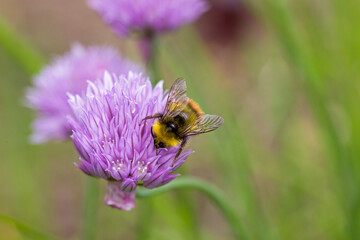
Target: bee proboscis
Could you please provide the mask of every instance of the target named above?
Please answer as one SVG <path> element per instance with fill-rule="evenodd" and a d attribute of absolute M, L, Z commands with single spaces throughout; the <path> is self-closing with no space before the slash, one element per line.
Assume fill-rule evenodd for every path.
<path fill-rule="evenodd" d="M 196 102 L 186 96 L 186 81 L 182 78 L 178 78 L 173 84 L 170 89 L 164 111 L 161 113 L 145 117 L 141 122 L 148 119 L 156 118 L 151 129 L 151 133 L 154 139 L 154 144 L 157 152 L 159 148 L 167 148 L 181 145 L 173 161 L 173 165 L 177 157 L 179 156 L 190 136 L 196 135 L 212 131 L 221 126 L 224 122 L 222 117 L 215 115 L 204 114 Z"/>

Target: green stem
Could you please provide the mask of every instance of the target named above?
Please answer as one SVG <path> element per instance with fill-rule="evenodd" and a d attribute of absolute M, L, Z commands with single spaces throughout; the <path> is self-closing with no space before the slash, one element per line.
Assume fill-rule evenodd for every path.
<path fill-rule="evenodd" d="M 159 59 L 157 58 L 158 52 L 158 41 L 156 37 L 157 36 L 152 36 L 149 38 L 150 44 L 150 56 L 149 60 L 147 64 L 149 66 L 147 66 L 150 76 L 152 82 L 154 86 L 155 86 L 160 79 L 159 78 L 158 65 L 157 61 Z"/>
<path fill-rule="evenodd" d="M 210 198 L 214 203 L 220 210 L 224 215 L 230 225 L 232 231 L 235 239 L 240 239 L 242 240 L 247 239 L 242 223 L 238 217 L 234 208 L 229 201 L 225 198 L 223 193 L 219 189 L 207 182 L 199 179 L 189 178 L 184 177 L 176 180 L 168 184 L 158 188 L 151 190 L 143 189 L 139 189 L 137 193 L 137 198 L 145 198 L 164 193 L 171 190 L 184 188 L 195 189 L 200 191 Z"/>
<path fill-rule="evenodd" d="M 150 238 L 152 225 L 148 223 L 152 222 L 153 215 L 154 211 L 154 207 L 152 202 L 151 200 L 153 199 L 147 199 L 147 201 L 144 201 L 139 212 L 139 214 L 137 224 L 137 232 L 136 239 L 141 240 Z"/>
<path fill-rule="evenodd" d="M 44 66 L 45 62 L 43 58 L 27 41 L 23 40 L 24 37 L 15 32 L 11 26 L 0 16 L 0 48 L 11 58 L 23 69 L 30 75 L 32 75 L 36 73 Z"/>
<path fill-rule="evenodd" d="M 98 211 L 97 210 L 99 191 L 99 183 L 98 179 L 90 177 L 87 177 L 86 196 L 85 195 L 84 208 L 84 224 L 82 240 L 92 240 L 96 239 L 96 228 Z"/>

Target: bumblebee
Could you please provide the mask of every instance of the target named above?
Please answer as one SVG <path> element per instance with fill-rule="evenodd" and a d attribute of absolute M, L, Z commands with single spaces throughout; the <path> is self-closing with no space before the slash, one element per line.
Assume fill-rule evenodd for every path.
<path fill-rule="evenodd" d="M 182 78 L 178 78 L 173 84 L 170 89 L 164 111 L 161 113 L 145 117 L 140 124 L 146 120 L 156 118 L 152 126 L 151 131 L 154 140 L 154 144 L 158 154 L 158 149 L 178 146 L 180 145 L 179 149 L 173 161 L 173 164 L 182 151 L 190 136 L 196 135 L 212 131 L 221 126 L 224 122 L 222 117 L 214 115 L 204 114 L 196 102 L 186 96 L 186 81 Z"/>

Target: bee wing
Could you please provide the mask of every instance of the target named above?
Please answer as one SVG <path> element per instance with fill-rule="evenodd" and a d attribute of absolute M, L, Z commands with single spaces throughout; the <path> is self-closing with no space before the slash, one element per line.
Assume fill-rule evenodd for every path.
<path fill-rule="evenodd" d="M 182 78 L 178 78 L 173 84 L 170 89 L 163 116 L 163 118 L 169 116 L 173 117 L 179 114 L 186 106 L 189 99 L 187 98 L 186 93 L 186 83 L 184 79 Z"/>
<path fill-rule="evenodd" d="M 201 119 L 194 124 L 190 126 L 185 130 L 184 135 L 187 136 L 195 135 L 212 131 L 216 129 L 221 126 L 224 122 L 224 120 L 222 117 L 215 115 L 213 115 L 205 114 Z"/>

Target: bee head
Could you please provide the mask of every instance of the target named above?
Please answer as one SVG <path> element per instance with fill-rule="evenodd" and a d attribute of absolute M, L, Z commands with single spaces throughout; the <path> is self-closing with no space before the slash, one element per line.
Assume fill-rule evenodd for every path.
<path fill-rule="evenodd" d="M 167 122 L 169 123 L 166 123 L 165 131 L 169 133 L 170 132 L 175 133 L 177 130 L 178 129 L 176 124 L 172 122 Z"/>

